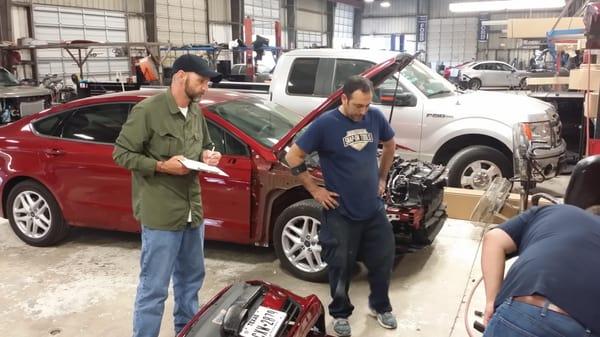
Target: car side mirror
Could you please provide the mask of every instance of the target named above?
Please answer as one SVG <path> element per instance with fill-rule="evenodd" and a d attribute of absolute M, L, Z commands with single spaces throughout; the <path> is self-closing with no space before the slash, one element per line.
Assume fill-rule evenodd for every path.
<path fill-rule="evenodd" d="M 514 73 L 516 72 L 516 69 L 511 69 L 511 72 Z"/>

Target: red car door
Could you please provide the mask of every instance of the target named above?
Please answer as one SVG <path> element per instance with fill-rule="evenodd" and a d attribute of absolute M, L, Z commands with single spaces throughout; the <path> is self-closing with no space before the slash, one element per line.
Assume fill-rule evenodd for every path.
<path fill-rule="evenodd" d="M 200 177 L 206 234 L 207 239 L 241 243 L 250 243 L 250 217 L 251 181 L 252 163 L 248 146 L 218 125 L 209 121 L 208 125 L 211 138 L 215 146 L 215 151 L 222 152 L 222 158 L 218 167 L 230 176 L 226 177 L 208 173 L 201 173 Z"/>
<path fill-rule="evenodd" d="M 126 120 L 131 105 L 127 103 L 111 103 L 84 107 L 74 110 L 64 121 L 60 137 L 49 142 L 46 148 L 41 149 L 46 175 L 55 183 L 51 187 L 59 199 L 64 216 L 70 224 L 77 226 L 133 231 L 139 230 L 139 226 L 133 218 L 131 208 L 131 180 L 129 171 L 118 166 L 112 161 L 113 144 L 120 131 L 122 125 Z"/>

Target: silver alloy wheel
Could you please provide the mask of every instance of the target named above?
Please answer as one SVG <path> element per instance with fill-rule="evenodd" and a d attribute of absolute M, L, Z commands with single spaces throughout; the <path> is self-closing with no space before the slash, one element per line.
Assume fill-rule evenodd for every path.
<path fill-rule="evenodd" d="M 485 160 L 479 160 L 471 163 L 464 169 L 461 175 L 461 188 L 468 188 L 478 190 L 486 190 L 495 177 L 502 177 L 502 173 L 499 167 L 492 162 Z"/>
<path fill-rule="evenodd" d="M 313 273 L 319 272 L 326 268 L 327 264 L 321 260 L 321 247 L 318 242 L 318 232 L 321 221 L 309 216 L 298 216 L 289 220 L 284 226 L 281 239 L 283 251 L 286 257 L 294 267 L 304 272 Z"/>
<path fill-rule="evenodd" d="M 22 233 L 28 237 L 34 239 L 38 239 L 46 235 L 50 229 L 52 216 L 48 202 L 39 194 L 33 191 L 23 191 L 17 195 L 13 204 L 12 208 L 14 220 L 17 226 Z"/>

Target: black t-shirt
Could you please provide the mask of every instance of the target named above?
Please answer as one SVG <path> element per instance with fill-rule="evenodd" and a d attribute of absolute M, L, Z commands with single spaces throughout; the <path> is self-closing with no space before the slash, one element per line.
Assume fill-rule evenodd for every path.
<path fill-rule="evenodd" d="M 570 205 L 554 205 L 539 208 L 535 207 L 506 222 L 499 227 L 507 233 L 516 244 L 519 256 L 508 272 L 494 306 L 499 306 L 504 300 L 511 297 L 538 294 L 543 296 L 567 312 L 584 326 L 596 333 L 600 332 L 600 217 Z"/>

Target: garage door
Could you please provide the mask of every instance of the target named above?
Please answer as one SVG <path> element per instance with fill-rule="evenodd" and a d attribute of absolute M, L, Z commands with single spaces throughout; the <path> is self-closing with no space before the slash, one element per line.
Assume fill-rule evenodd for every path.
<path fill-rule="evenodd" d="M 88 40 L 100 42 L 127 42 L 126 15 L 122 12 L 51 6 L 35 6 L 33 10 L 34 34 L 35 39 L 55 43 L 74 40 Z M 129 75 L 128 59 L 120 48 L 94 48 L 83 68 L 84 78 L 95 81 L 109 81 Z M 70 78 L 71 74 L 79 74 L 79 70 L 76 64 L 64 49 L 42 49 L 37 51 L 38 72 L 40 80 L 45 74 L 57 74 L 66 78 Z M 76 49 L 72 53 L 77 54 Z"/>
<path fill-rule="evenodd" d="M 427 61 L 438 64 L 442 62 L 446 65 L 455 65 L 475 58 L 477 50 L 477 34 L 478 18 L 448 18 L 444 19 L 433 19 L 429 20 L 429 28 L 427 42 Z"/>
<path fill-rule="evenodd" d="M 207 15 L 206 0 L 156 0 L 156 13 L 157 37 L 159 42 L 170 42 L 176 46 L 181 46 L 185 44 L 201 44 L 208 43 L 207 22 Z"/>
<path fill-rule="evenodd" d="M 353 46 L 353 31 L 354 11 L 354 7 L 346 4 L 337 3 L 335 8 L 334 21 L 334 25 L 333 48 L 341 48 L 345 47 L 348 48 Z"/>

